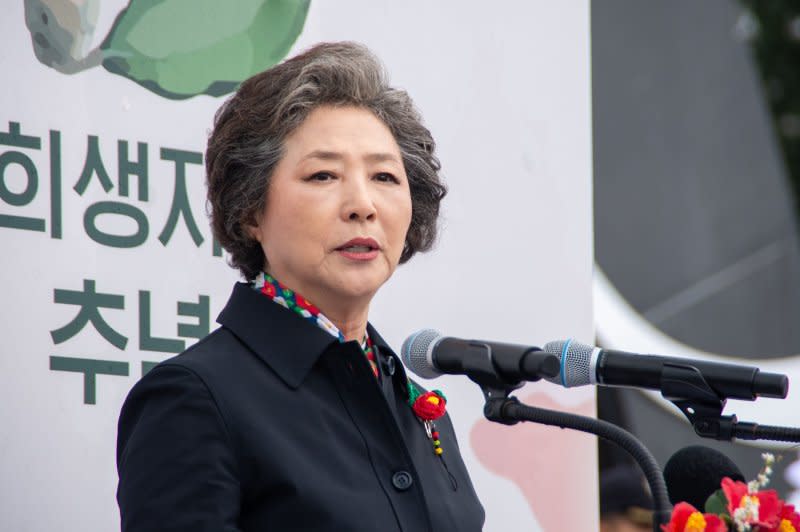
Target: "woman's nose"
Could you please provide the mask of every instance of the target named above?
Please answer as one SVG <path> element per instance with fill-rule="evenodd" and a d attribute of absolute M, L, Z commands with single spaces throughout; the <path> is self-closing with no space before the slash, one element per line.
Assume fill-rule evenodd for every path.
<path fill-rule="evenodd" d="M 343 217 L 349 220 L 373 220 L 377 213 L 367 179 L 360 178 L 349 180 L 345 187 L 342 209 Z"/>

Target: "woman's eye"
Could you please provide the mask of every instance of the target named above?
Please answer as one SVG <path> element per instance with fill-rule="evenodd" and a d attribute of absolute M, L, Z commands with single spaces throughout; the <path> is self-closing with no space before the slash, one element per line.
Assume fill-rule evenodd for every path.
<path fill-rule="evenodd" d="M 400 183 L 399 179 L 395 176 L 389 173 L 382 172 L 384 173 L 379 173 L 375 175 L 375 179 L 380 182 L 393 183 Z"/>
<path fill-rule="evenodd" d="M 329 181 L 334 179 L 333 175 L 327 172 L 316 172 L 307 178 L 308 181 Z"/>

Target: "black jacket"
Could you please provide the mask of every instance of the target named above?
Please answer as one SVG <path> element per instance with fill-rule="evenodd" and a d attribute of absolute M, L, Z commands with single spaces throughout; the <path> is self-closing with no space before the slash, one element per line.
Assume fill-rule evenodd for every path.
<path fill-rule="evenodd" d="M 437 458 L 423 427 L 407 403 L 406 375 L 397 357 L 370 325 L 369 329 L 384 376 L 376 381 L 357 342 L 339 343 L 334 337 L 244 284 L 238 284 L 217 321 L 223 326 L 183 353 L 157 366 L 136 384 L 126 400 L 119 418 L 117 460 L 120 480 L 117 495 L 124 531 L 349 531 L 480 531 L 485 516 L 459 453 L 452 425 L 446 416 L 437 421 L 444 454 Z"/>

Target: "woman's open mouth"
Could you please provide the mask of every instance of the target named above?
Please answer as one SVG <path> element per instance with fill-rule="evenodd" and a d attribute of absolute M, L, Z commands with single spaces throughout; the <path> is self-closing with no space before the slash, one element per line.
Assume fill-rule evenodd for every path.
<path fill-rule="evenodd" d="M 358 261 L 366 261 L 374 259 L 380 251 L 380 247 L 374 239 L 370 238 L 354 238 L 336 249 L 337 252 L 346 258 Z"/>

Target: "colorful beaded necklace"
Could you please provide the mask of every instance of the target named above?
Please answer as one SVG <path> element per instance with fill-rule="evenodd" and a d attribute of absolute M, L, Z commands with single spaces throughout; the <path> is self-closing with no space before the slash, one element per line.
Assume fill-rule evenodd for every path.
<path fill-rule="evenodd" d="M 275 302 L 294 312 L 298 315 L 314 323 L 343 343 L 346 339 L 340 330 L 315 306 L 302 296 L 284 285 L 267 273 L 261 272 L 254 280 L 253 287 L 263 294 L 269 297 Z M 407 385 L 409 399 L 408 403 L 425 427 L 426 433 L 433 443 L 435 455 L 441 456 L 443 452 L 439 433 L 436 429 L 434 421 L 444 415 L 446 408 L 446 399 L 443 393 L 439 390 L 423 392 L 408 378 Z M 372 342 L 367 334 L 361 343 L 361 347 L 369 363 L 375 377 L 379 379 L 380 375 Z"/>

